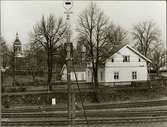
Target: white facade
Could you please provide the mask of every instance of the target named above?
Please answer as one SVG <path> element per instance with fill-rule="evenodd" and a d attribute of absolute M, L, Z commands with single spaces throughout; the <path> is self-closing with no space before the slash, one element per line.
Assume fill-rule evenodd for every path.
<path fill-rule="evenodd" d="M 86 72 L 76 72 L 76 77 L 74 72 L 71 72 L 71 80 L 75 81 L 77 76 L 77 80 L 80 81 L 86 80 L 86 76 L 85 78 Z"/>
<path fill-rule="evenodd" d="M 99 68 L 98 71 L 98 78 L 99 82 L 105 82 L 105 68 Z M 86 72 L 86 80 L 87 82 L 91 82 L 92 80 L 92 71 L 89 67 L 89 70 L 87 67 Z"/>
<path fill-rule="evenodd" d="M 160 75 L 166 77 L 167 77 L 167 66 L 166 65 L 160 68 Z"/>
<path fill-rule="evenodd" d="M 106 59 L 104 68 L 100 68 L 98 72 L 98 76 L 99 82 L 123 82 L 136 81 L 140 81 L 147 80 L 148 78 L 147 65 L 147 61 L 151 62 L 150 60 L 145 57 L 128 45 L 126 45 L 108 58 L 109 59 Z M 90 82 L 92 77 L 91 76 L 91 70 L 89 69 L 87 69 L 87 81 Z"/>
<path fill-rule="evenodd" d="M 151 62 L 151 61 L 134 49 L 128 45 L 125 45 L 116 52 L 109 57 L 109 58 L 105 60 L 103 68 L 102 65 L 98 70 L 98 78 L 99 82 L 110 83 L 117 83 L 121 82 L 121 83 L 125 84 L 132 81 L 143 81 L 148 80 L 149 77 L 147 69 L 147 62 Z M 88 82 L 91 82 L 92 80 L 92 71 L 91 64 L 89 64 L 85 70 L 80 71 L 80 69 L 76 71 L 76 73 L 78 81 L 84 80 Z M 67 80 L 67 70 L 66 66 L 63 66 L 62 72 L 62 80 Z M 75 81 L 76 80 L 74 72 L 71 72 L 71 80 Z"/>
<path fill-rule="evenodd" d="M 72 81 L 76 81 L 76 77 L 77 77 L 78 82 L 79 81 L 83 81 L 86 80 L 86 71 L 76 71 L 74 74 L 73 70 L 70 74 L 70 77 Z M 62 74 L 61 79 L 62 80 L 67 80 L 67 69 L 65 64 L 62 69 L 61 76 Z M 76 76 L 74 75 L 76 74 Z"/>

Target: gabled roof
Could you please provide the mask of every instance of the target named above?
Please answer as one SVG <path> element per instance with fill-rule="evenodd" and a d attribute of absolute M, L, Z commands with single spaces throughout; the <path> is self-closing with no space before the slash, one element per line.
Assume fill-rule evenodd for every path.
<path fill-rule="evenodd" d="M 129 43 L 122 43 L 122 44 L 114 46 L 110 45 L 108 45 L 105 47 L 104 48 L 102 52 L 103 56 L 102 57 L 103 62 L 104 61 L 115 54 L 116 53 L 124 47 L 126 46 L 126 47 L 139 56 L 145 60 L 151 63 L 153 62 L 151 60 L 147 58 L 135 49 L 133 48 L 129 45 L 127 44 Z"/>
<path fill-rule="evenodd" d="M 61 70 L 60 74 L 63 74 L 63 71 L 67 68 L 66 65 L 67 64 L 64 64 Z"/>
<path fill-rule="evenodd" d="M 102 55 L 101 60 L 104 61 L 116 53 L 121 49 L 129 43 L 123 43 L 119 45 L 116 45 L 108 44 L 104 46 L 101 52 Z"/>
<path fill-rule="evenodd" d="M 127 49 L 128 48 L 135 53 L 145 60 L 151 63 L 152 63 L 152 61 L 143 55 L 135 49 L 133 48 L 129 45 L 127 45 Z"/>

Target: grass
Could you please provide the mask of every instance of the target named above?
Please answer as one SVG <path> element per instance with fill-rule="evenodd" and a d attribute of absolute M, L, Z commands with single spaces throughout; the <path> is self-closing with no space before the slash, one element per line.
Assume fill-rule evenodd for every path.
<path fill-rule="evenodd" d="M 129 101 L 136 101 L 145 100 L 160 99 L 166 97 L 167 97 L 167 87 L 165 88 L 154 89 L 140 90 L 126 90 L 116 91 L 109 93 L 102 92 L 98 94 L 98 96 L 100 100 L 101 103 L 114 102 Z M 51 100 L 52 98 L 56 98 L 57 105 L 58 104 L 66 104 L 68 99 L 68 95 L 64 93 L 49 93 L 47 94 L 30 95 L 26 95 L 22 96 L 22 95 L 17 96 L 13 95 L 9 97 L 10 96 L 3 96 L 2 99 L 2 104 L 5 105 L 7 105 L 6 104 L 11 106 L 20 105 L 51 105 Z M 84 102 L 84 104 L 88 103 L 92 103 L 92 94 L 88 93 L 82 93 L 81 97 L 83 98 Z M 79 94 L 76 94 L 76 102 L 79 103 L 80 103 L 80 101 Z"/>
<path fill-rule="evenodd" d="M 114 91 L 109 92 L 101 91 L 98 95 L 100 102 L 113 102 L 128 101 L 147 100 L 155 99 L 159 99 L 165 97 L 167 97 L 167 86 L 163 88 L 150 88 L 143 90 L 138 90 L 134 89 Z M 66 103 L 67 101 L 67 95 L 62 93 L 63 94 L 58 94 L 54 93 L 56 94 L 44 95 L 35 95 L 17 96 L 12 96 L 8 98 L 6 97 L 2 97 L 2 102 L 3 104 L 8 103 L 5 101 L 9 99 L 10 105 L 31 105 L 35 105 L 50 104 L 51 102 L 51 98 L 54 97 L 56 98 L 58 103 Z M 91 99 L 92 94 L 88 93 L 82 93 L 82 95 L 81 95 L 85 103 L 91 103 L 92 101 L 92 97 Z M 28 82 L 32 81 L 32 77 L 30 76 L 17 76 L 16 79 L 20 82 Z M 8 78 L 6 75 L 4 85 L 11 85 L 12 81 L 12 78 L 8 76 Z M 79 99 L 79 95 L 76 95 L 76 100 L 78 103 Z M 45 80 L 45 78 L 43 77 L 38 77 L 39 80 Z M 48 97 L 49 95 L 49 99 Z"/>

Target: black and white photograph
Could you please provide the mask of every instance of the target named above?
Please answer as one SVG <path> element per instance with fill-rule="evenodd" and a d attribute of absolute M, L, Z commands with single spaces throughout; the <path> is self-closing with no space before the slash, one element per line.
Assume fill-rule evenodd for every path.
<path fill-rule="evenodd" d="M 0 111 L 1 120 L 0 127 L 167 127 L 167 60 L 166 19 L 166 0 L 145 0 L 128 0 L 104 0 L 32 0 L 1 0 L 0 3 L 1 16 L 0 21 Z"/>

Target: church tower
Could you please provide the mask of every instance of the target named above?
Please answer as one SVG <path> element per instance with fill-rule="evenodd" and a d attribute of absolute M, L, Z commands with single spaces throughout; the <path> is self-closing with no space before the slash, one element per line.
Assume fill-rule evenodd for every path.
<path fill-rule="evenodd" d="M 16 38 L 13 44 L 13 49 L 16 57 L 21 57 L 22 55 L 22 47 L 21 43 L 19 39 L 18 32 L 16 34 Z"/>

